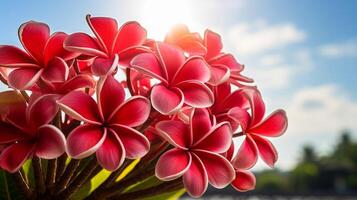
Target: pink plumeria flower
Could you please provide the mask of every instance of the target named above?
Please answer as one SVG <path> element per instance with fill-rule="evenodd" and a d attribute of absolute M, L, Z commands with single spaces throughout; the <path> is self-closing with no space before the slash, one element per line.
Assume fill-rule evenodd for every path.
<path fill-rule="evenodd" d="M 183 51 L 171 45 L 158 42 L 154 44 L 154 53 L 142 53 L 133 58 L 131 62 L 132 67 L 146 75 L 161 81 L 160 83 L 152 87 L 150 96 L 153 107 L 162 114 L 169 115 L 178 111 L 184 103 L 196 108 L 208 107 L 212 105 L 214 100 L 213 93 L 204 83 L 210 79 L 210 72 L 206 63 L 202 57 L 195 56 L 187 59 L 185 57 Z"/>
<path fill-rule="evenodd" d="M 75 33 L 70 35 L 66 40 L 64 45 L 67 50 L 80 53 L 87 55 L 96 57 L 92 64 L 92 71 L 94 75 L 101 76 L 112 73 L 117 67 L 119 62 L 123 65 L 127 64 L 131 58 L 139 53 L 146 52 L 148 49 L 142 46 L 146 39 L 146 31 L 138 22 L 127 22 L 119 28 L 116 19 L 105 17 L 92 17 L 87 14 L 87 22 L 95 35 L 95 39 L 86 33 Z"/>
<path fill-rule="evenodd" d="M 115 80 L 111 75 L 100 79 L 98 83 L 96 92 L 98 103 L 88 94 L 78 91 L 73 91 L 62 98 L 58 103 L 63 111 L 74 119 L 85 122 L 70 133 L 67 139 L 67 153 L 72 157 L 76 159 L 82 159 L 96 153 L 97 160 L 102 167 L 108 170 L 113 171 L 119 168 L 123 162 L 125 158 L 134 159 L 144 156 L 149 150 L 150 144 L 146 137 L 133 128 L 143 124 L 148 118 L 150 111 L 150 102 L 144 97 L 138 96 L 134 96 L 124 102 L 125 94 L 124 89 L 119 82 Z"/>
<path fill-rule="evenodd" d="M 177 120 L 168 120 L 157 123 L 156 127 L 158 134 L 175 147 L 164 153 L 159 159 L 156 165 L 155 173 L 158 178 L 165 181 L 172 180 L 183 176 L 183 183 L 188 193 L 193 197 L 201 197 L 207 188 L 208 182 L 216 188 L 222 188 L 230 184 L 235 177 L 234 169 L 228 160 L 220 154 L 226 152 L 230 146 L 232 138 L 232 132 L 229 123 L 223 123 L 215 124 L 211 119 L 206 109 L 195 109 L 192 113 L 189 125 Z"/>
<path fill-rule="evenodd" d="M 45 24 L 39 22 L 31 21 L 21 25 L 19 29 L 19 38 L 23 46 L 26 50 L 26 52 L 14 46 L 0 45 L 0 65 L 9 68 L 16 68 L 8 74 L 8 82 L 10 86 L 16 89 L 23 90 L 28 89 L 36 83 L 40 78 L 52 82 L 56 82 L 63 81 L 68 74 L 68 69 L 66 66 L 65 61 L 73 58 L 78 55 L 76 54 L 68 52 L 63 49 L 63 43 L 68 34 L 61 32 L 57 32 L 51 35 L 49 27 Z"/>
<path fill-rule="evenodd" d="M 0 146 L 3 146 L 0 156 L 0 168 L 4 169 L 11 173 L 13 173 L 19 170 L 27 159 L 30 159 L 34 156 L 46 159 L 53 159 L 58 157 L 65 152 L 65 138 L 61 131 L 54 126 L 49 124 L 52 120 L 58 111 L 58 108 L 53 99 L 58 97 L 55 95 L 44 95 L 38 98 L 32 96 L 28 107 L 25 102 L 24 102 L 9 106 L 9 110 L 6 114 L 4 121 L 0 121 Z"/>
<path fill-rule="evenodd" d="M 258 158 L 258 154 L 268 166 L 273 167 L 278 158 L 278 154 L 272 143 L 263 137 L 279 137 L 286 131 L 288 124 L 287 117 L 285 111 L 280 109 L 275 111 L 263 120 L 265 113 L 265 106 L 260 93 L 257 89 L 249 88 L 244 91 L 245 94 L 250 103 L 251 114 L 249 114 L 247 110 L 236 107 L 231 111 L 231 114 L 241 126 L 242 132 L 245 136 L 245 140 L 243 142 L 233 163 L 236 169 L 248 169 L 254 166 Z"/>

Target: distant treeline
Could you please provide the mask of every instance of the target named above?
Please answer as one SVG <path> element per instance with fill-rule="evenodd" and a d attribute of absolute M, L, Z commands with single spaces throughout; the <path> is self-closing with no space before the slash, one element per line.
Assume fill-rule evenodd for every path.
<path fill-rule="evenodd" d="M 357 142 L 352 140 L 349 132 L 345 131 L 341 135 L 340 139 L 335 146 L 331 146 L 331 150 L 329 154 L 324 156 L 318 156 L 312 146 L 305 146 L 302 151 L 301 159 L 292 170 L 285 172 L 277 170 L 267 170 L 257 173 L 257 185 L 254 193 L 285 193 L 283 194 L 296 193 L 306 194 L 313 193 L 323 193 L 346 194 L 357 193 Z"/>

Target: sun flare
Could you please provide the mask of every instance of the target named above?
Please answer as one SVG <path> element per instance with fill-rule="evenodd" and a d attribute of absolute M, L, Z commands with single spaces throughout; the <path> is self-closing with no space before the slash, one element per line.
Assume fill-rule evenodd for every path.
<path fill-rule="evenodd" d="M 192 1 L 186 0 L 147 0 L 141 8 L 140 23 L 144 24 L 144 27 L 148 28 L 149 36 L 154 39 L 162 39 L 172 26 L 179 23 L 183 23 L 189 26 L 190 29 L 194 30 L 198 30 L 199 26 L 195 18 L 193 10 L 194 6 Z"/>

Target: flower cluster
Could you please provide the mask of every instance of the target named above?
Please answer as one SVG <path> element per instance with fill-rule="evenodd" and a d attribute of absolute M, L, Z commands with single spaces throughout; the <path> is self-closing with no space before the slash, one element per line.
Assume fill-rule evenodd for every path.
<path fill-rule="evenodd" d="M 230 184 L 239 191 L 247 191 L 255 188 L 255 176 L 249 171 L 260 157 L 268 166 L 273 167 L 278 157 L 278 153 L 267 137 L 278 137 L 287 130 L 287 118 L 284 110 L 277 110 L 265 118 L 265 107 L 262 97 L 253 80 L 243 75 L 244 66 L 237 61 L 233 55 L 222 51 L 223 46 L 220 36 L 211 30 L 205 30 L 203 37 L 198 33 L 192 32 L 184 25 L 176 25 L 162 42 L 147 38 L 146 30 L 137 22 L 128 22 L 119 27 L 115 19 L 104 17 L 92 17 L 88 15 L 87 22 L 93 33 L 92 35 L 80 32 L 68 35 L 62 32 L 51 33 L 49 27 L 44 23 L 32 21 L 23 24 L 19 29 L 19 36 L 23 49 L 7 45 L 0 45 L 0 79 L 13 90 L 0 93 L 0 168 L 12 173 L 17 172 L 23 165 L 26 160 L 34 158 L 53 159 L 65 154 L 74 159 L 83 159 L 95 155 L 98 165 L 110 171 L 116 171 L 121 167 L 126 159 L 138 159 L 148 155 L 154 163 L 156 177 L 163 181 L 182 180 L 183 186 L 192 197 L 201 197 L 207 189 L 208 183 L 217 188 L 223 188 Z M 159 153 L 150 154 L 153 145 L 164 144 Z M 239 146 L 233 143 L 234 137 L 244 137 L 243 143 Z M 119 81 L 116 74 L 126 74 L 126 80 Z"/>

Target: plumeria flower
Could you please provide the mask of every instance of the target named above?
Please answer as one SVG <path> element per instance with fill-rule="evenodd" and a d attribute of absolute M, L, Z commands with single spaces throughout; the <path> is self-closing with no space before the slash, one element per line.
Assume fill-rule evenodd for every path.
<path fill-rule="evenodd" d="M 58 108 L 52 98 L 57 98 L 56 95 L 44 95 L 38 98 L 32 96 L 29 105 L 26 105 L 25 101 L 16 104 L 10 105 L 4 121 L 0 121 L 0 146 L 3 146 L 0 156 L 0 167 L 8 172 L 13 173 L 19 170 L 27 159 L 30 159 L 34 156 L 46 159 L 53 159 L 58 157 L 65 152 L 65 138 L 61 131 L 54 126 L 49 124 L 52 120 L 58 111 Z"/>
<path fill-rule="evenodd" d="M 15 68 L 8 74 L 8 85 L 16 89 L 23 90 L 28 89 L 36 83 L 40 78 L 52 82 L 56 82 L 63 81 L 66 77 L 62 75 L 66 73 L 65 61 L 74 58 L 78 54 L 71 53 L 63 49 L 63 43 L 68 34 L 61 32 L 57 32 L 50 35 L 50 28 L 45 24 L 40 22 L 30 21 L 21 25 L 19 29 L 19 38 L 26 52 L 14 46 L 0 45 L 0 65 L 9 68 Z"/>
<path fill-rule="evenodd" d="M 133 128 L 143 124 L 148 118 L 150 111 L 150 103 L 145 97 L 139 96 L 134 96 L 124 102 L 125 94 L 124 89 L 119 82 L 115 80 L 111 75 L 100 79 L 98 83 L 96 92 L 98 103 L 89 95 L 80 91 L 73 91 L 62 98 L 58 103 L 63 111 L 74 119 L 84 122 L 84 124 L 79 126 L 70 133 L 67 139 L 67 153 L 72 157 L 76 159 L 81 159 L 89 156 L 95 153 L 99 164 L 104 168 L 108 170 L 113 171 L 120 167 L 125 158 L 134 159 L 144 156 L 149 150 L 150 144 L 146 137 Z"/>
<path fill-rule="evenodd" d="M 245 140 L 243 142 L 233 163 L 236 169 L 248 169 L 255 165 L 259 155 L 268 166 L 273 167 L 278 158 L 278 154 L 275 148 L 271 142 L 264 138 L 264 136 L 269 137 L 280 137 L 286 130 L 288 125 L 287 118 L 285 111 L 280 109 L 275 111 L 263 120 L 265 113 L 265 106 L 260 93 L 257 89 L 250 88 L 244 91 L 250 103 L 251 113 L 250 115 L 246 109 L 241 109 L 237 106 L 231 113 L 240 124 L 242 132 L 245 136 Z"/>
<path fill-rule="evenodd" d="M 124 65 L 129 62 L 131 58 L 139 53 L 146 52 L 148 49 L 141 45 L 146 41 L 146 31 L 138 22 L 127 22 L 119 28 L 116 19 L 105 17 L 92 17 L 87 14 L 87 23 L 95 34 L 95 38 L 85 33 L 75 33 L 70 35 L 66 40 L 64 44 L 65 48 L 70 51 L 81 53 L 85 55 L 94 56 L 96 57 L 92 64 L 92 71 L 94 75 L 101 76 L 112 73 L 117 67 L 119 62 Z"/>
<path fill-rule="evenodd" d="M 176 179 L 183 176 L 183 183 L 188 193 L 193 197 L 200 197 L 207 189 L 208 183 L 217 188 L 223 188 L 229 184 L 235 177 L 234 169 L 228 160 L 220 154 L 226 152 L 230 146 L 232 138 L 232 132 L 229 123 L 223 123 L 215 124 L 214 120 L 212 121 L 209 114 L 206 109 L 195 109 L 192 113 L 189 125 L 177 120 L 167 120 L 157 123 L 156 127 L 158 134 L 173 146 L 173 148 L 161 155 L 156 165 L 155 173 L 158 178 L 164 181 L 168 181 Z"/>
<path fill-rule="evenodd" d="M 154 53 L 142 53 L 133 58 L 131 62 L 131 66 L 144 74 L 160 81 L 160 83 L 152 87 L 150 96 L 152 105 L 156 110 L 165 115 L 173 114 L 179 110 L 184 103 L 196 108 L 208 107 L 212 105 L 214 100 L 213 93 L 204 83 L 210 79 L 210 72 L 206 62 L 200 57 L 196 56 L 186 59 L 183 52 L 174 46 L 163 43 L 157 42 L 154 47 Z"/>

